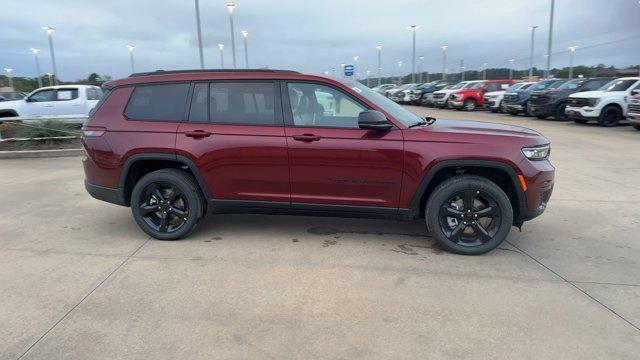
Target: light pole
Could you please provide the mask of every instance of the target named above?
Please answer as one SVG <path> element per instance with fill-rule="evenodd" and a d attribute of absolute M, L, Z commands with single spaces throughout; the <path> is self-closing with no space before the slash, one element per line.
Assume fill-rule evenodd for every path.
<path fill-rule="evenodd" d="M 399 71 L 398 76 L 398 83 L 401 84 L 402 82 L 401 74 L 401 70 L 403 62 L 402 61 L 398 61 L 397 63 Z"/>
<path fill-rule="evenodd" d="M 43 86 L 42 81 L 42 79 L 40 75 L 40 67 L 39 63 L 38 54 L 40 51 L 39 49 L 34 48 L 30 48 L 30 51 L 33 53 L 35 61 L 36 71 L 36 75 L 38 83 L 38 88 L 40 88 Z"/>
<path fill-rule="evenodd" d="M 8 79 L 9 83 L 9 87 L 13 90 L 13 82 L 11 72 L 12 74 L 13 69 L 11 68 L 4 68 L 4 70 L 7 74 Z"/>
<path fill-rule="evenodd" d="M 422 67 L 424 56 L 419 56 L 418 59 L 419 59 L 418 68 L 419 79 L 419 83 L 422 83 L 423 76 L 422 71 Z"/>
<path fill-rule="evenodd" d="M 483 63 L 483 80 L 486 80 L 486 72 L 488 63 L 484 62 L 486 63 Z"/>
<path fill-rule="evenodd" d="M 52 73 L 45 73 L 46 76 L 47 74 L 49 85 L 49 86 L 53 86 Z"/>
<path fill-rule="evenodd" d="M 543 71 L 543 76 L 545 79 L 549 79 L 550 77 L 550 70 L 548 73 L 545 69 L 545 71 Z M 546 62 L 550 56 L 549 54 L 544 54 L 543 56 L 545 59 Z"/>
<path fill-rule="evenodd" d="M 204 65 L 203 48 L 201 31 L 200 18 L 199 4 L 199 0 L 195 0 L 196 23 L 197 25 L 197 37 L 198 41 L 199 53 L 200 69 L 204 69 Z"/>
<path fill-rule="evenodd" d="M 230 22 L 231 40 L 231 44 L 232 58 L 233 68 L 236 69 L 236 61 L 235 40 L 234 32 L 233 13 L 234 11 L 236 6 L 235 4 L 231 2 L 227 2 L 226 4 L 227 10 L 228 8 Z"/>
<path fill-rule="evenodd" d="M 370 82 L 369 77 L 371 72 L 370 70 L 366 70 L 366 84 L 368 88 L 370 86 Z"/>
<path fill-rule="evenodd" d="M 133 53 L 135 48 L 135 46 L 128 44 L 130 45 L 126 45 L 127 48 L 129 52 L 130 58 L 131 73 L 135 73 L 135 68 L 134 57 Z"/>
<path fill-rule="evenodd" d="M 218 44 L 217 45 L 219 50 L 220 56 L 220 65 L 221 69 L 224 69 L 224 55 L 223 57 L 224 44 L 220 43 Z"/>
<path fill-rule="evenodd" d="M 448 47 L 448 45 L 444 45 L 439 48 L 442 50 L 442 80 L 446 80 L 446 55 Z"/>
<path fill-rule="evenodd" d="M 510 80 L 513 79 L 513 65 L 515 61 L 515 59 L 510 59 L 508 60 L 510 64 L 509 73 L 509 78 Z"/>
<path fill-rule="evenodd" d="M 55 31 L 54 27 L 46 26 L 41 29 L 45 30 L 48 36 L 48 40 L 52 65 L 52 74 L 56 84 L 58 83 L 57 67 L 56 65 L 54 49 L 53 43 L 52 36 Z"/>
<path fill-rule="evenodd" d="M 382 45 L 377 45 L 379 46 L 376 46 L 378 58 L 378 68 L 377 66 L 378 74 L 378 86 L 382 85 L 381 84 L 382 70 L 381 63 L 381 59 Z"/>
<path fill-rule="evenodd" d="M 534 49 L 535 31 L 538 26 L 532 26 L 529 29 L 531 32 L 530 57 L 529 80 L 530 82 L 531 80 L 533 75 Z"/>
<path fill-rule="evenodd" d="M 357 79 L 358 72 L 359 70 L 357 65 L 358 59 L 359 61 L 359 56 L 353 56 L 354 64 L 354 79 L 358 80 Z"/>
<path fill-rule="evenodd" d="M 241 33 L 243 37 L 244 46 L 245 54 L 245 61 L 246 69 L 249 69 L 249 65 L 248 48 L 248 40 L 249 32 L 246 30 L 241 30 Z"/>
<path fill-rule="evenodd" d="M 464 81 L 465 79 L 465 71 L 464 60 L 460 60 L 460 67 L 461 77 L 461 81 Z"/>
<path fill-rule="evenodd" d="M 412 65 L 411 82 L 415 84 L 415 78 L 416 66 L 415 62 L 416 58 L 416 32 L 420 27 L 420 25 L 412 25 L 407 28 L 408 30 L 409 28 L 412 32 Z"/>
<path fill-rule="evenodd" d="M 550 78 L 550 69 L 552 49 L 553 32 L 554 12 L 554 8 L 555 0 L 551 0 L 550 18 L 549 27 L 548 44 L 547 49 L 546 70 L 546 78 Z"/>
<path fill-rule="evenodd" d="M 570 62 L 569 75 L 569 79 L 572 79 L 573 77 L 573 67 L 574 57 L 575 53 L 579 46 L 577 45 L 573 45 L 575 46 L 569 46 L 568 48 L 570 52 Z"/>

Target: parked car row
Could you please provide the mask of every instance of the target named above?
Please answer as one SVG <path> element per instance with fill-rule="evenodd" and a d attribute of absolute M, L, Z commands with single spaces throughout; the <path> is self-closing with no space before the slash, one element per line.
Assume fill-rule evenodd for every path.
<path fill-rule="evenodd" d="M 617 78 L 599 77 L 596 78 L 560 79 L 549 79 L 536 82 L 519 82 L 515 80 L 483 80 L 463 81 L 456 84 L 449 84 L 445 81 L 439 81 L 422 84 L 407 84 L 396 86 L 392 84 L 385 84 L 373 89 L 394 101 L 403 104 L 410 104 L 469 111 L 480 109 L 506 113 L 515 116 L 522 114 L 542 119 L 553 118 L 557 120 L 572 120 L 581 124 L 593 121 L 604 127 L 615 126 L 627 118 L 635 128 L 640 130 L 640 77 Z"/>

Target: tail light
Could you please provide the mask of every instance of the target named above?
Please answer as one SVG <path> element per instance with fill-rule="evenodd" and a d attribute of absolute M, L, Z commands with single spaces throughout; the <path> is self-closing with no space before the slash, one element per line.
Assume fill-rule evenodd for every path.
<path fill-rule="evenodd" d="M 89 138 L 90 137 L 99 137 L 103 135 L 106 131 L 106 128 L 102 127 L 91 127 L 87 126 L 82 128 L 83 133 L 83 137 Z"/>

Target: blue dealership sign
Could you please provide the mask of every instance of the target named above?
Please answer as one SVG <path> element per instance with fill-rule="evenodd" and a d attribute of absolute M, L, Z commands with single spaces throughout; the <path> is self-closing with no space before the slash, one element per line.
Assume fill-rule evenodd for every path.
<path fill-rule="evenodd" d="M 355 69 L 354 65 L 345 65 L 344 68 L 344 72 L 345 76 L 353 76 L 354 74 Z"/>

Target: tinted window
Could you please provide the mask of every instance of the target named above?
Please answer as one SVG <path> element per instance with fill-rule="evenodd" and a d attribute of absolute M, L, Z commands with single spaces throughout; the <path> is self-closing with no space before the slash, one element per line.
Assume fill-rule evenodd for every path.
<path fill-rule="evenodd" d="M 208 103 L 211 122 L 216 123 L 244 124 L 253 125 L 272 125 L 276 124 L 275 108 L 275 84 L 272 82 L 230 82 L 226 83 L 220 82 L 210 83 L 209 94 L 209 99 Z"/>
<path fill-rule="evenodd" d="M 612 81 L 605 86 L 607 87 L 602 89 L 605 91 L 624 91 L 626 90 L 634 84 L 637 80 L 636 80 L 630 79 L 632 80 L 616 80 Z"/>
<path fill-rule="evenodd" d="M 188 96 L 189 84 L 162 84 L 158 85 L 151 85 L 137 86 L 134 90 L 130 100 L 125 110 L 125 115 L 129 118 L 135 120 L 179 121 L 183 118 L 187 96 Z"/>
<path fill-rule="evenodd" d="M 54 92 L 53 88 L 48 90 L 44 90 L 34 93 L 36 94 L 31 95 L 30 100 L 33 102 L 45 102 L 54 101 Z"/>
<path fill-rule="evenodd" d="M 360 112 L 367 109 L 355 101 L 343 92 L 330 87 L 318 84 L 306 83 L 288 83 L 288 91 L 294 125 L 299 126 L 326 127 L 359 128 L 358 123 L 358 117 Z"/>
<path fill-rule="evenodd" d="M 598 90 L 604 86 L 605 84 L 609 82 L 609 80 L 597 79 L 599 80 L 591 80 L 586 83 L 581 90 L 582 91 L 593 91 Z"/>
<path fill-rule="evenodd" d="M 78 98 L 78 90 L 79 89 L 76 88 L 72 89 L 58 89 L 56 93 L 56 100 L 59 101 L 66 101 L 73 100 Z"/>
<path fill-rule="evenodd" d="M 87 100 L 100 100 L 100 99 L 102 95 L 102 90 L 98 88 L 87 88 L 86 93 L 87 91 Z"/>
<path fill-rule="evenodd" d="M 208 122 L 208 117 L 209 83 L 195 83 L 189 113 L 189 122 Z"/>

